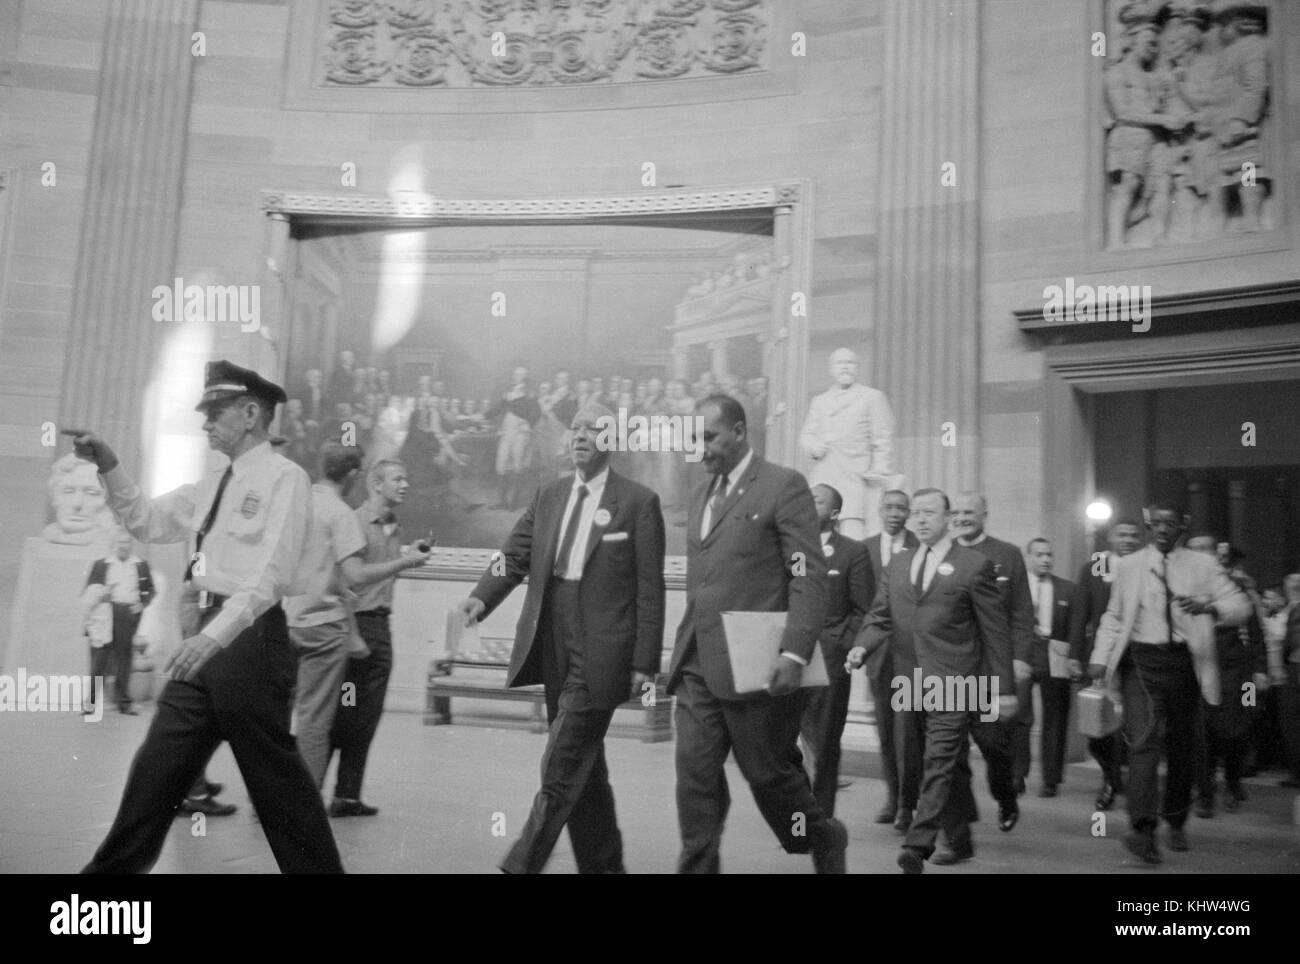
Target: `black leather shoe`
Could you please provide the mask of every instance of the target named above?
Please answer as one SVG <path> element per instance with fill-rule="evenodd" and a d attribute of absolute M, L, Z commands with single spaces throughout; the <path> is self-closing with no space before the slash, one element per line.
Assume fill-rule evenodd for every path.
<path fill-rule="evenodd" d="M 1122 838 L 1124 846 L 1134 855 L 1145 863 L 1154 865 L 1161 863 L 1161 856 L 1153 833 L 1135 831 L 1131 831 Z"/>
<path fill-rule="evenodd" d="M 1214 806 L 1212 800 L 1200 799 L 1197 803 L 1195 809 L 1196 816 L 1200 818 L 1213 818 L 1214 814 Z"/>
<path fill-rule="evenodd" d="M 185 814 L 201 813 L 212 816 L 226 816 L 234 814 L 237 810 L 237 806 L 218 802 L 210 796 L 197 798 L 193 797 L 185 798 L 178 809 Z"/>
<path fill-rule="evenodd" d="M 893 823 L 894 829 L 901 833 L 906 833 L 910 828 L 913 818 L 913 810 L 907 808 L 903 808 L 898 811 Z"/>
<path fill-rule="evenodd" d="M 998 825 L 1000 830 L 1004 832 L 1010 832 L 1017 824 L 1020 814 L 1019 808 L 1017 803 L 1014 801 L 1008 805 L 999 805 Z"/>
<path fill-rule="evenodd" d="M 358 800 L 342 800 L 335 798 L 331 803 L 329 809 L 329 816 L 334 817 L 365 816 L 373 816 L 378 814 L 378 808 L 367 805 Z"/>
<path fill-rule="evenodd" d="M 897 864 L 903 871 L 905 875 L 921 875 L 924 870 L 924 859 L 919 851 L 910 847 L 904 847 L 900 850 L 897 860 Z"/>
<path fill-rule="evenodd" d="M 1300 788 L 1300 777 L 1289 777 L 1289 778 L 1279 781 L 1277 786 L 1285 788 Z"/>
<path fill-rule="evenodd" d="M 894 822 L 897 810 L 896 806 L 892 804 L 888 804 L 879 811 L 874 818 L 874 822 L 878 824 L 886 824 Z"/>
<path fill-rule="evenodd" d="M 1097 809 L 1101 811 L 1108 811 L 1114 803 L 1116 797 L 1117 791 L 1116 787 L 1107 781 L 1102 786 L 1097 795 L 1094 802 Z"/>
<path fill-rule="evenodd" d="M 119 706 L 119 714 L 126 715 L 135 716 L 139 715 L 139 711 L 129 704 L 126 704 Z"/>
<path fill-rule="evenodd" d="M 974 854 L 973 843 L 968 843 L 963 847 L 944 847 L 935 851 L 931 858 L 932 863 L 939 866 L 946 866 L 964 862 L 973 858 Z"/>
<path fill-rule="evenodd" d="M 205 787 L 208 795 L 214 797 L 220 794 L 224 788 L 223 784 L 216 782 L 205 781 Z"/>
<path fill-rule="evenodd" d="M 1053 798 L 1058 796 L 1058 789 L 1056 785 L 1044 785 L 1040 790 L 1038 794 L 1040 798 Z"/>
<path fill-rule="evenodd" d="M 812 856 L 816 874 L 843 875 L 847 873 L 846 864 L 846 852 L 848 841 L 848 833 L 843 823 L 835 818 L 828 818 L 822 833 L 822 839 L 815 844 Z"/>
<path fill-rule="evenodd" d="M 1169 847 L 1171 851 L 1180 852 L 1186 852 L 1189 848 L 1185 830 L 1181 827 L 1175 827 L 1171 826 L 1169 829 Z"/>

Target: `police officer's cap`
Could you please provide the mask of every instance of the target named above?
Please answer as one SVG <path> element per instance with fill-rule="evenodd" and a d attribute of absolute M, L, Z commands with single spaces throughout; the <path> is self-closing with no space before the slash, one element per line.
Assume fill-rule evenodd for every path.
<path fill-rule="evenodd" d="M 226 360 L 208 362 L 205 371 L 205 391 L 195 411 L 206 412 L 212 405 L 222 403 L 244 395 L 251 395 L 270 407 L 286 402 L 287 396 L 281 387 L 250 370 L 238 366 Z"/>

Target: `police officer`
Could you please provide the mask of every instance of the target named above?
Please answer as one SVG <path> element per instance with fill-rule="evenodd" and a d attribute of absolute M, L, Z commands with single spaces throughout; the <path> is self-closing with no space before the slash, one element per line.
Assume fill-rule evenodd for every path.
<path fill-rule="evenodd" d="M 323 804 L 289 729 L 296 664 L 280 602 L 284 596 L 302 592 L 298 573 L 310 520 L 310 481 L 302 469 L 271 449 L 268 433 L 276 405 L 287 400 L 281 387 L 225 360 L 207 364 L 204 395 L 195 409 L 202 413 L 210 447 L 230 457 L 230 465 L 215 469 L 200 481 L 148 501 L 121 467 L 109 445 L 87 430 L 72 430 L 76 454 L 97 464 L 115 513 L 131 534 L 144 543 L 195 542 L 186 576 L 199 592 L 199 632 L 186 638 L 163 669 L 170 672 L 145 740 L 134 758 L 116 820 L 84 873 L 144 873 L 156 863 L 176 808 L 221 740 L 229 742 L 279 867 L 283 872 L 340 873 L 342 869 Z"/>

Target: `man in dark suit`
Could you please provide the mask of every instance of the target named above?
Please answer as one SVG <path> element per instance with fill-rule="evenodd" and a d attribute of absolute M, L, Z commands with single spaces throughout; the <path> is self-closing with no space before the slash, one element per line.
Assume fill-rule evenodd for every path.
<path fill-rule="evenodd" d="M 820 546 L 815 508 L 805 478 L 797 472 L 761 460 L 749 448 L 744 408 L 730 396 L 712 395 L 701 400 L 703 462 L 711 477 L 693 495 L 687 525 L 688 568 L 686 610 L 677 634 L 667 691 L 675 694 L 677 801 L 682 844 L 679 872 L 715 873 L 720 871 L 719 846 L 730 799 L 723 765 L 732 749 L 765 819 L 787 853 L 811 853 L 818 873 L 844 873 L 847 832 L 839 821 L 823 813 L 799 764 L 797 744 L 802 706 L 799 685 L 825 621 L 827 564 Z M 786 612 L 784 631 L 764 691 L 739 693 L 735 689 L 722 618 L 723 611 Z"/>
<path fill-rule="evenodd" d="M 806 695 L 801 730 L 804 743 L 812 759 L 814 795 L 827 816 L 834 816 L 842 737 L 847 717 L 851 678 L 845 667 L 846 659 L 864 616 L 874 597 L 875 583 L 864 544 L 834 531 L 842 501 L 839 492 L 829 485 L 816 485 L 812 490 L 827 567 L 827 606 L 825 620 L 819 640 L 830 683 L 825 687 L 812 688 Z"/>
<path fill-rule="evenodd" d="M 133 539 L 127 531 L 121 529 L 116 536 L 113 554 L 93 563 L 86 587 L 97 586 L 100 593 L 100 601 L 111 605 L 111 644 L 92 648 L 91 678 L 105 677 L 111 655 L 114 670 L 116 700 L 120 712 L 127 715 L 138 715 L 138 711 L 133 708 L 130 687 L 132 671 L 134 638 L 144 610 L 154 598 L 155 591 L 148 563 L 131 553 Z M 91 699 L 93 704 L 94 690 L 92 686 Z"/>
<path fill-rule="evenodd" d="M 890 645 L 877 648 L 865 663 L 865 672 L 870 686 L 881 753 L 881 765 L 888 792 L 887 802 L 874 818 L 877 823 L 892 823 L 899 832 L 906 832 L 910 825 L 919 794 L 924 738 L 919 715 L 909 712 L 905 714 L 896 713 L 892 707 L 890 682 L 895 675 L 893 649 L 906 643 L 898 637 Z M 874 577 L 874 585 L 879 586 L 886 568 L 895 555 L 916 549 L 920 544 L 914 533 L 904 527 L 910 513 L 910 498 L 906 492 L 896 489 L 883 492 L 879 509 L 882 531 L 864 541 Z M 906 654 L 906 673 L 910 674 L 915 659 L 914 654 Z"/>
<path fill-rule="evenodd" d="M 1107 534 L 1109 552 L 1093 554 L 1093 558 L 1081 568 L 1077 604 L 1073 609 L 1070 631 L 1071 655 L 1071 671 L 1076 680 L 1085 676 L 1084 667 L 1090 663 L 1096 631 L 1109 602 L 1117 560 L 1143 547 L 1143 529 L 1132 519 L 1121 519 L 1112 524 Z M 1124 791 L 1123 768 L 1125 747 L 1119 730 L 1106 736 L 1087 740 L 1089 751 L 1102 769 L 1102 782 L 1095 801 L 1097 810 L 1106 811 L 1113 805 L 1116 794 Z"/>
<path fill-rule="evenodd" d="M 1300 572 L 1285 576 L 1284 589 L 1287 602 L 1283 636 L 1271 649 L 1269 656 L 1271 682 L 1278 688 L 1278 715 L 1289 772 L 1288 776 L 1279 782 L 1279 786 L 1294 789 L 1300 787 Z"/>
<path fill-rule="evenodd" d="M 1026 550 L 1031 598 L 1034 610 L 1036 640 L 1031 662 L 1033 669 L 1032 682 L 1038 686 L 1043 710 L 1043 720 L 1040 738 L 1040 761 L 1042 780 L 1039 797 L 1056 797 L 1063 775 L 1072 687 L 1069 663 L 1071 618 L 1077 586 L 1052 574 L 1054 559 L 1051 543 L 1040 536 L 1028 543 Z"/>
<path fill-rule="evenodd" d="M 896 676 L 893 685 L 901 702 L 920 707 L 925 729 L 924 778 L 916 813 L 897 860 L 904 873 L 919 874 L 934 851 L 940 828 L 947 836 L 952 856 L 935 863 L 954 863 L 974 857 L 969 823 L 976 815 L 970 784 L 968 732 L 978 712 L 982 718 L 1015 715 L 1017 702 L 1013 682 L 1009 623 L 997 588 L 993 562 L 978 552 L 958 546 L 948 531 L 950 504 L 947 495 L 938 489 L 919 489 L 912 498 L 912 515 L 921 548 L 895 557 L 888 568 L 849 660 L 850 667 L 862 665 L 870 653 L 899 635 L 909 637 L 918 664 L 913 677 Z M 936 710 L 930 697 L 915 691 L 918 677 L 927 690 L 935 684 L 942 687 Z"/>
<path fill-rule="evenodd" d="M 615 709 L 630 696 L 652 693 L 662 651 L 665 595 L 664 576 L 665 534 L 659 499 L 654 492 L 609 470 L 611 411 L 592 403 L 573 417 L 570 451 L 577 473 L 543 486 L 472 593 L 458 608 L 467 625 L 491 613 L 527 575 L 528 586 L 508 673 L 510 687 L 544 683 L 550 728 L 542 765 L 542 785 L 521 835 L 500 867 L 507 873 L 540 873 L 563 829 L 567 825 L 580 873 L 624 873 L 622 842 L 602 743 Z"/>
<path fill-rule="evenodd" d="M 1019 818 L 1018 795 L 1023 793 L 1030 766 L 1030 729 L 1033 723 L 1032 690 L 1032 658 L 1035 641 L 1032 603 L 1025 564 L 1020 551 L 1015 545 L 992 537 L 985 531 L 987 500 L 980 493 L 964 492 L 954 500 L 952 526 L 957 544 L 967 548 L 974 548 L 993 561 L 996 582 L 1011 629 L 1013 648 L 1013 671 L 1019 710 L 1013 718 L 1005 721 L 981 721 L 972 728 L 971 734 L 984 757 L 989 791 L 999 805 L 999 828 L 1006 833 L 1013 829 Z"/>

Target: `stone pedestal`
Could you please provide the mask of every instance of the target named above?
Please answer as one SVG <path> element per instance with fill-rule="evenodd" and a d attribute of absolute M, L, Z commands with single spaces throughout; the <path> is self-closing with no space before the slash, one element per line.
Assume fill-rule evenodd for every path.
<path fill-rule="evenodd" d="M 89 670 L 89 644 L 83 632 L 80 598 L 93 562 L 108 555 L 107 542 L 82 546 L 53 544 L 39 537 L 25 539 L 11 619 L 9 638 L 3 663 L 6 674 L 24 666 L 29 674 L 58 675 L 85 675 Z"/>

